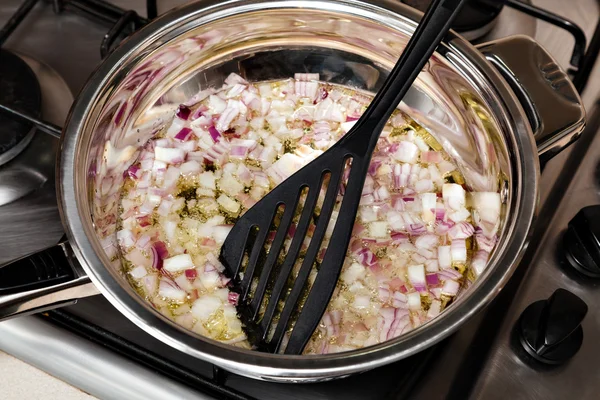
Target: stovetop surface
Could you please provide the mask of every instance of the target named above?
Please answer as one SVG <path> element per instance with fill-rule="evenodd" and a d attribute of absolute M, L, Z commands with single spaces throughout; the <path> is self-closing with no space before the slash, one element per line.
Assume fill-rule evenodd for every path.
<path fill-rule="evenodd" d="M 599 159 L 593 148 L 600 146 L 600 140 L 594 128 L 586 131 L 579 143 L 550 162 L 545 169 L 541 181 L 542 206 L 531 247 L 515 277 L 493 304 L 440 346 L 408 359 L 361 375 L 333 382 L 296 386 L 260 382 L 231 375 L 225 376 L 227 385 L 248 396 L 264 399 L 329 398 L 365 399 L 404 398 L 407 388 L 417 387 L 410 393 L 410 398 L 467 398 L 505 398 L 509 393 L 522 394 L 524 398 L 563 398 L 562 393 L 581 398 L 595 398 L 592 383 L 598 381 L 595 369 L 590 369 L 600 352 L 594 340 L 594 334 L 600 330 L 597 316 L 591 309 L 584 324 L 585 340 L 582 350 L 567 366 L 550 370 L 534 368 L 510 348 L 510 332 L 521 311 L 533 301 L 546 298 L 558 287 L 564 287 L 580 296 L 591 307 L 595 304 L 596 284 L 568 272 L 559 250 L 561 237 L 567 223 L 582 206 L 600 202 L 598 178 L 594 175 Z M 73 13 L 52 14 L 51 4 L 41 2 L 36 7 L 3 47 L 21 54 L 38 75 L 43 92 L 42 117 L 58 125 L 62 124 L 72 100 L 69 90 L 76 94 L 100 60 L 100 42 L 110 25 L 93 23 Z M 0 225 L 11 229 L 0 229 L 0 242 L 4 243 L 0 256 L 1 263 L 55 243 L 63 235 L 55 200 L 54 173 L 54 158 L 58 147 L 55 139 L 38 131 L 25 152 L 0 169 Z M 82 300 L 62 311 L 104 328 L 190 371 L 212 379 L 215 371 L 212 366 L 172 349 L 144 333 L 114 309 L 104 298 L 98 296 Z M 546 29 L 513 10 L 505 10 L 488 39 L 516 33 L 535 35 L 563 65 L 568 61 L 571 46 L 568 36 L 552 28 Z M 598 4 L 592 0 L 573 1 L 568 8 L 558 0 L 540 0 L 533 3 L 548 7 L 579 22 L 590 36 L 598 15 Z M 0 4 L 0 25 L 21 5 L 21 0 L 3 0 Z M 115 5 L 144 14 L 144 0 L 112 0 Z M 597 70 L 591 79 L 585 98 L 593 100 L 598 94 L 600 85 Z M 177 0 L 159 1 L 159 12 L 184 2 Z M 46 65 L 57 71 L 65 82 L 50 79 L 51 72 Z"/>

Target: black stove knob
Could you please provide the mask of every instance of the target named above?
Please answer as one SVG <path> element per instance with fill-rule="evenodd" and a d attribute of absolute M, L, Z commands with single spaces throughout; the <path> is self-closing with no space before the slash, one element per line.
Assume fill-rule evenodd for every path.
<path fill-rule="evenodd" d="M 592 278 L 600 278 L 600 205 L 583 207 L 569 223 L 567 232 L 564 237 L 565 256 L 570 265 L 582 274 Z"/>
<path fill-rule="evenodd" d="M 580 348 L 583 340 L 583 332 L 581 324 L 588 310 L 586 303 L 573 293 L 563 289 L 557 289 L 549 299 L 535 302 L 526 308 L 519 320 L 519 338 L 521 344 L 528 354 L 538 361 L 547 364 L 562 364 L 575 355 Z"/>

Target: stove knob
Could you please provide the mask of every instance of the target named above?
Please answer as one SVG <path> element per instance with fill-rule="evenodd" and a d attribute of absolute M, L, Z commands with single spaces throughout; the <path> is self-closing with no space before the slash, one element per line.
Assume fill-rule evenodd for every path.
<path fill-rule="evenodd" d="M 526 308 L 519 320 L 519 337 L 522 347 L 536 360 L 546 364 L 562 364 L 575 355 L 580 348 L 583 340 L 583 331 L 580 325 L 588 310 L 586 303 L 573 293 L 563 289 L 557 289 L 549 299 L 535 302 Z"/>
<path fill-rule="evenodd" d="M 564 245 L 566 258 L 570 265 L 582 274 L 592 278 L 600 278 L 600 205 L 583 207 L 569 223 L 567 232 L 564 237 Z"/>

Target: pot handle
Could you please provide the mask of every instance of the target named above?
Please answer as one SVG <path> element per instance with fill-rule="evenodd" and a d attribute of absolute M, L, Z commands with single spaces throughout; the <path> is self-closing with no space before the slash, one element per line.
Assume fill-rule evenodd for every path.
<path fill-rule="evenodd" d="M 537 145 L 540 161 L 544 163 L 567 147 L 579 137 L 585 125 L 585 111 L 580 96 L 567 75 L 547 51 L 532 38 L 522 35 L 516 35 L 476 46 L 498 70 L 509 84 L 523 107 L 532 128 Z"/>
<path fill-rule="evenodd" d="M 68 305 L 75 304 L 79 298 L 94 295 L 100 293 L 75 259 L 71 248 L 66 239 L 56 245 L 13 261 L 0 267 L 0 321 L 17 316 L 41 312 Z"/>

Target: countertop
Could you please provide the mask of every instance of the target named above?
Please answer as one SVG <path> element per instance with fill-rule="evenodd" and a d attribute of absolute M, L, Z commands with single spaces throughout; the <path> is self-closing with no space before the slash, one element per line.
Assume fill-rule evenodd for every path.
<path fill-rule="evenodd" d="M 57 379 L 34 367 L 5 353 L 0 352 L 0 377 L 1 397 L 4 400 L 17 400 L 40 399 L 51 400 L 55 399 L 66 400 L 90 400 L 97 399 L 62 381 Z"/>

